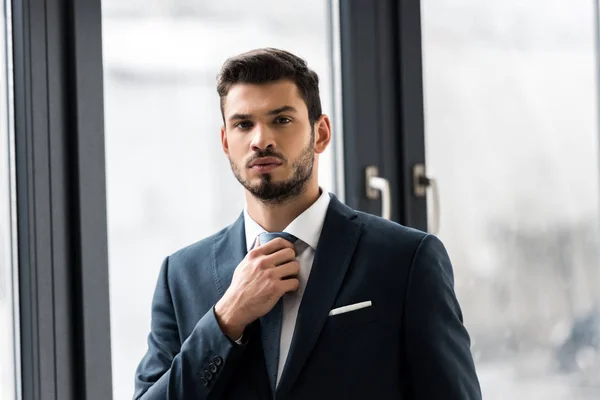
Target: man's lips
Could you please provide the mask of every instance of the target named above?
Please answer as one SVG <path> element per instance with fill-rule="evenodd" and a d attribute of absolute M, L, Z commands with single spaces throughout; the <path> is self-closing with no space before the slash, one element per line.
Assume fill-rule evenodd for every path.
<path fill-rule="evenodd" d="M 280 160 L 274 157 L 264 157 L 258 159 L 254 161 L 250 164 L 250 168 L 259 172 L 264 173 L 269 172 L 281 165 L 282 163 Z"/>
<path fill-rule="evenodd" d="M 262 167 L 264 166 L 281 165 L 281 161 L 277 158 L 273 157 L 264 157 L 255 160 L 250 164 L 250 168 Z"/>

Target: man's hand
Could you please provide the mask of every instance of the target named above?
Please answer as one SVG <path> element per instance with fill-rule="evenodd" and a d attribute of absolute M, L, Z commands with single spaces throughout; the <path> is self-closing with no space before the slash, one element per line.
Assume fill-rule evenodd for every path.
<path fill-rule="evenodd" d="M 299 264 L 295 259 L 295 249 L 292 243 L 282 238 L 277 238 L 263 245 L 257 244 L 246 256 L 236 268 L 230 286 L 215 307 L 215 313 L 219 324 L 224 333 L 232 340 L 237 340 L 242 334 L 247 325 L 266 314 L 272 309 L 284 293 L 297 290 L 299 285 L 297 277 L 299 270 Z"/>

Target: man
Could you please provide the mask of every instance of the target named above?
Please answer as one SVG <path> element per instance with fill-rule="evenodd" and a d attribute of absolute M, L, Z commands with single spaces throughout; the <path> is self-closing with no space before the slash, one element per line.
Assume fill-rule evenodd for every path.
<path fill-rule="evenodd" d="M 260 49 L 226 60 L 219 77 L 218 87 L 224 124 L 221 130 L 222 147 L 234 174 L 245 189 L 246 207 L 235 223 L 216 234 L 171 255 L 163 263 L 153 301 L 148 351 L 137 368 L 134 399 L 451 399 L 481 399 L 481 395 L 470 350 L 470 342 L 454 292 L 452 267 L 443 245 L 436 237 L 351 209 L 320 188 L 317 181 L 319 157 L 332 139 L 329 117 L 321 114 L 317 75 L 300 58 L 282 50 Z"/>

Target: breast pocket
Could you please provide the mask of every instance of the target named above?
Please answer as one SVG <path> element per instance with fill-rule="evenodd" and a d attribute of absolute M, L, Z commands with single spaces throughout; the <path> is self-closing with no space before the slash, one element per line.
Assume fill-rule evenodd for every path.
<path fill-rule="evenodd" d="M 340 327 L 346 327 L 354 325 L 358 325 L 367 323 L 376 319 L 376 310 L 374 305 L 373 305 L 355 310 L 333 315 L 328 316 L 327 324 L 333 329 Z"/>

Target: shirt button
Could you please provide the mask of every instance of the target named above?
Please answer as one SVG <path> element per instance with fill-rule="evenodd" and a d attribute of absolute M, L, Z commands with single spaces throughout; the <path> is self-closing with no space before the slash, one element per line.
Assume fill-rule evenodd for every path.
<path fill-rule="evenodd" d="M 215 365 L 218 366 L 222 365 L 223 361 L 223 359 L 219 356 L 215 356 L 213 359 Z"/>
<path fill-rule="evenodd" d="M 207 387 L 208 386 L 208 382 L 207 379 L 206 379 L 203 377 L 201 377 L 200 380 L 203 386 Z"/>
<path fill-rule="evenodd" d="M 205 375 L 206 379 L 211 380 L 213 376 L 211 372 L 207 370 L 204 371 L 204 377 Z"/>
<path fill-rule="evenodd" d="M 209 366 L 209 368 L 212 373 L 216 373 L 217 371 L 217 367 L 214 363 L 210 363 Z"/>

